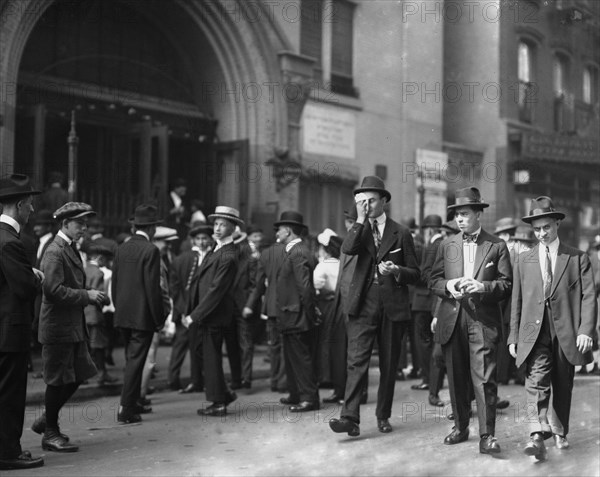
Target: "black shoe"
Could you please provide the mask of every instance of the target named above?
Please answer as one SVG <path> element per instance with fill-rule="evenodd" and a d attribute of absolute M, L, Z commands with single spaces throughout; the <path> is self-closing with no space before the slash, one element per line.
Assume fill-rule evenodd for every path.
<path fill-rule="evenodd" d="M 20 455 L 14 458 L 9 459 L 5 458 L 0 460 L 0 470 L 6 470 L 27 469 L 44 466 L 44 460 L 41 458 L 33 458 L 29 451 L 23 451 Z"/>
<path fill-rule="evenodd" d="M 250 389 L 252 385 L 251 386 L 251 381 L 242 380 L 241 384 L 241 388 Z"/>
<path fill-rule="evenodd" d="M 318 402 L 304 401 L 303 401 L 298 404 L 291 405 L 289 409 L 291 413 L 292 412 L 306 412 L 315 411 L 320 409 L 320 406 Z"/>
<path fill-rule="evenodd" d="M 74 445 L 62 438 L 57 429 L 51 429 L 47 428 L 42 439 L 42 448 L 45 450 L 57 452 L 76 452 L 79 450 L 78 446 Z"/>
<path fill-rule="evenodd" d="M 524 449 L 524 453 L 529 456 L 532 456 L 541 461 L 546 459 L 547 453 L 543 438 L 539 433 L 534 433 L 531 437 L 530 441 L 525 445 Z"/>
<path fill-rule="evenodd" d="M 416 390 L 429 390 L 429 385 L 426 383 L 420 383 L 422 384 L 411 385 L 411 389 Z"/>
<path fill-rule="evenodd" d="M 398 381 L 404 381 L 407 379 L 402 371 L 398 371 L 396 374 L 396 378 L 394 378 Z"/>
<path fill-rule="evenodd" d="M 430 394 L 428 399 L 430 405 L 438 407 L 444 407 L 445 404 L 444 403 L 437 395 L 432 395 Z"/>
<path fill-rule="evenodd" d="M 444 444 L 448 445 L 452 445 L 457 444 L 463 442 L 467 440 L 469 435 L 469 430 L 467 428 L 462 431 L 455 429 L 444 439 Z"/>
<path fill-rule="evenodd" d="M 157 389 L 153 386 L 149 386 L 146 392 L 147 395 L 152 395 L 156 390 Z"/>
<path fill-rule="evenodd" d="M 339 419 L 332 419 L 329 421 L 329 425 L 333 432 L 340 433 L 347 433 L 350 437 L 355 437 L 360 435 L 360 431 L 359 424 L 350 419 L 346 417 L 342 417 Z"/>
<path fill-rule="evenodd" d="M 496 405 L 495 404 L 496 409 L 501 409 L 499 410 L 505 409 L 509 407 L 510 403 L 508 400 L 503 399 L 501 400 L 497 400 Z"/>
<path fill-rule="evenodd" d="M 330 396 L 323 398 L 322 401 L 324 403 L 332 403 L 343 404 L 344 402 L 344 398 L 342 395 L 338 395 L 335 391 Z"/>
<path fill-rule="evenodd" d="M 44 412 L 40 417 L 35 420 L 31 427 L 31 430 L 38 434 L 44 434 L 46 429 L 46 415 Z M 62 438 L 69 442 L 69 437 L 65 434 L 61 433 L 58 427 L 58 432 Z"/>
<path fill-rule="evenodd" d="M 137 400 L 137 404 L 140 406 L 148 406 L 151 404 L 151 400 L 145 397 L 141 397 Z"/>
<path fill-rule="evenodd" d="M 280 403 L 286 405 L 290 405 L 299 404 L 300 401 L 299 398 L 293 397 L 290 394 L 289 396 L 280 398 Z"/>
<path fill-rule="evenodd" d="M 492 435 L 487 435 L 489 436 L 481 437 L 479 445 L 480 453 L 485 454 L 496 454 L 501 452 L 501 449 L 498 443 L 496 438 Z"/>
<path fill-rule="evenodd" d="M 197 414 L 203 416 L 219 417 L 227 415 L 227 406 L 222 403 L 214 403 L 205 409 L 201 409 L 197 410 Z"/>
<path fill-rule="evenodd" d="M 233 390 L 237 390 L 242 388 L 242 381 L 232 381 L 229 387 Z"/>
<path fill-rule="evenodd" d="M 418 369 L 414 368 L 413 367 L 407 377 L 409 379 L 417 379 L 420 377 L 420 373 Z"/>
<path fill-rule="evenodd" d="M 152 407 L 138 404 L 137 403 L 134 407 L 134 413 L 139 414 L 145 414 L 152 413 Z"/>
<path fill-rule="evenodd" d="M 173 382 L 169 383 L 169 389 L 173 391 L 178 391 L 182 390 L 182 387 L 180 382 Z"/>
<path fill-rule="evenodd" d="M 383 433 L 388 433 L 392 432 L 392 427 L 388 419 L 377 419 L 377 426 L 379 431 Z"/>
<path fill-rule="evenodd" d="M 140 415 L 136 413 L 131 413 L 119 412 L 117 416 L 117 420 L 119 423 L 126 424 L 138 423 L 142 421 L 142 419 Z"/>
<path fill-rule="evenodd" d="M 204 388 L 200 388 L 195 385 L 191 383 L 184 388 L 177 391 L 181 394 L 194 393 L 202 392 Z"/>

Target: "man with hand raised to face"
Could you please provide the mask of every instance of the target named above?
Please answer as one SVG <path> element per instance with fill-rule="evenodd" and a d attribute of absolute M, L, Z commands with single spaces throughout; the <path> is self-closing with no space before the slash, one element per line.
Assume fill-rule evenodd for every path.
<path fill-rule="evenodd" d="M 479 449 L 482 454 L 498 454 L 501 450 L 495 436 L 496 407 L 497 397 L 496 370 L 497 347 L 501 337 L 502 317 L 500 303 L 508 297 L 511 291 L 512 273 L 509 251 L 504 241 L 482 229 L 480 221 L 483 209 L 488 207 L 475 186 L 456 190 L 456 202 L 447 208 L 455 211 L 456 223 L 461 232 L 444 240 L 439 246 L 428 285 L 441 299 L 438 309 L 436 330 L 445 355 L 455 427 L 445 439 L 444 444 L 451 445 L 466 441 L 468 437 L 472 391 L 476 398 L 480 438 Z"/>
<path fill-rule="evenodd" d="M 420 277 L 419 267 L 410 230 L 387 217 L 383 207 L 391 200 L 391 195 L 385 188 L 383 180 L 376 176 L 366 176 L 360 187 L 354 191 L 357 214 L 357 219 L 342 244 L 342 253 L 358 257 L 348 295 L 348 314 L 347 331 L 348 343 L 347 366 L 347 378 L 343 406 L 340 419 L 330 419 L 329 426 L 335 432 L 357 437 L 360 433 L 359 425 L 360 417 L 359 410 L 363 384 L 367 374 L 374 342 L 378 340 L 380 377 L 376 411 L 377 425 L 380 432 L 387 433 L 393 431 L 389 422 L 393 400 L 396 370 L 403 336 L 409 328 L 411 318 L 408 285 L 416 283 Z"/>

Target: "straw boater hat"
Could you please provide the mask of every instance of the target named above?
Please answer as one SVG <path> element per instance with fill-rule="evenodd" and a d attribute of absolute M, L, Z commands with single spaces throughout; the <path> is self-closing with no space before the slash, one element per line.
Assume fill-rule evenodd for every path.
<path fill-rule="evenodd" d="M 510 233 L 514 232 L 518 225 L 517 221 L 511 217 L 505 217 L 500 219 L 496 222 L 495 227 L 494 234 L 498 234 L 504 232 Z"/>
<path fill-rule="evenodd" d="M 15 199 L 21 197 L 40 194 L 42 192 L 33 189 L 30 184 L 30 180 L 28 176 L 21 174 L 13 174 L 11 175 L 0 179 L 0 201 L 8 199 Z"/>
<path fill-rule="evenodd" d="M 561 220 L 565 218 L 565 214 L 556 210 L 550 198 L 546 196 L 540 196 L 531 200 L 529 215 L 521 218 L 523 221 L 529 224 L 534 220 L 542 218 L 549 217 Z"/>
<path fill-rule="evenodd" d="M 134 212 L 134 216 L 129 219 L 129 222 L 135 226 L 147 226 L 154 225 L 164 222 L 158 218 L 158 210 L 156 206 L 148 204 L 142 204 L 137 206 Z"/>
<path fill-rule="evenodd" d="M 367 176 L 363 178 L 362 183 L 360 187 L 354 190 L 354 195 L 363 192 L 377 192 L 381 193 L 382 197 L 387 198 L 387 202 L 391 201 L 391 196 L 390 192 L 386 190 L 383 180 L 377 176 Z"/>
<path fill-rule="evenodd" d="M 303 222 L 303 216 L 299 212 L 293 211 L 283 211 L 280 216 L 280 220 L 274 223 L 274 226 L 277 227 L 281 225 L 292 225 L 307 228 L 307 227 Z"/>
<path fill-rule="evenodd" d="M 214 213 L 209 215 L 208 218 L 209 220 L 213 220 L 217 218 L 221 218 L 226 219 L 237 225 L 244 225 L 244 221 L 240 219 L 239 215 L 240 215 L 238 210 L 234 208 L 226 206 L 217 206 Z"/>
<path fill-rule="evenodd" d="M 170 241 L 178 239 L 178 234 L 176 229 L 163 226 L 157 226 L 156 231 L 152 239 L 155 241 L 157 240 Z"/>
<path fill-rule="evenodd" d="M 466 188 L 460 189 L 455 192 L 455 197 L 456 199 L 455 204 L 446 207 L 450 210 L 465 206 L 482 209 L 489 207 L 489 204 L 485 203 L 482 198 L 480 192 L 477 188 L 473 187 L 468 187 Z"/>
<path fill-rule="evenodd" d="M 95 216 L 96 212 L 92 210 L 91 205 L 85 203 L 79 202 L 68 202 L 55 211 L 53 215 L 56 220 L 59 221 L 66 219 L 70 219 L 71 220 L 88 217 Z"/>

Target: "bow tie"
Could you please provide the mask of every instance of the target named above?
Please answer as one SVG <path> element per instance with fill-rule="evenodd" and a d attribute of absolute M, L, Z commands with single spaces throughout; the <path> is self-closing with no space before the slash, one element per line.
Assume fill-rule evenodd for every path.
<path fill-rule="evenodd" d="M 463 236 L 463 241 L 469 243 L 476 243 L 478 236 L 478 234 L 468 234 L 464 233 Z"/>

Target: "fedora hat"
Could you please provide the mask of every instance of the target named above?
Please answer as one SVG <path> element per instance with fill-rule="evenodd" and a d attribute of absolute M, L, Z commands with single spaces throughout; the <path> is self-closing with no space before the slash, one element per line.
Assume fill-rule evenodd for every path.
<path fill-rule="evenodd" d="M 518 225 L 517 221 L 511 217 L 504 217 L 495 222 L 495 227 L 494 234 L 498 234 L 504 232 L 514 232 Z"/>
<path fill-rule="evenodd" d="M 209 220 L 213 220 L 217 218 L 221 218 L 226 219 L 232 222 L 237 225 L 244 225 L 244 221 L 240 219 L 239 215 L 240 215 L 238 210 L 234 208 L 226 206 L 217 206 L 214 213 L 209 215 L 208 218 Z"/>
<path fill-rule="evenodd" d="M 438 228 L 442 227 L 442 219 L 439 215 L 435 214 L 432 214 L 427 216 L 423 219 L 422 228 Z"/>
<path fill-rule="evenodd" d="M 415 217 L 409 216 L 405 216 L 400 220 L 400 224 L 403 225 L 408 228 L 412 231 L 416 230 L 418 228 Z"/>
<path fill-rule="evenodd" d="M 158 210 L 156 206 L 149 204 L 142 204 L 137 206 L 132 217 L 130 217 L 129 222 L 135 226 L 146 226 L 158 224 L 164 222 L 158 218 Z"/>
<path fill-rule="evenodd" d="M 453 225 L 455 223 L 450 221 L 445 223 L 440 227 L 443 229 L 449 232 L 456 234 L 460 232 L 460 229 L 459 229 Z"/>
<path fill-rule="evenodd" d="M 62 206 L 54 212 L 54 218 L 59 221 L 66 219 L 77 219 L 86 217 L 95 216 L 96 212 L 92 210 L 91 205 L 81 202 L 68 202 Z"/>
<path fill-rule="evenodd" d="M 307 228 L 307 227 L 303 222 L 303 216 L 299 212 L 293 211 L 285 211 L 281 213 L 279 221 L 275 222 L 273 226 L 278 227 L 281 225 L 292 225 Z"/>
<path fill-rule="evenodd" d="M 32 195 L 37 195 L 41 193 L 41 191 L 34 190 L 30 184 L 30 180 L 29 177 L 23 174 L 12 174 L 1 179 L 0 180 L 0 200 L 11 199 Z"/>
<path fill-rule="evenodd" d="M 107 257 L 111 257 L 114 255 L 112 249 L 105 245 L 92 241 L 85 241 L 82 245 L 82 251 L 86 253 L 88 256 L 95 255 L 103 255 Z"/>
<path fill-rule="evenodd" d="M 516 227 L 514 232 L 510 237 L 511 240 L 529 243 L 533 243 L 537 240 L 535 237 L 532 227 L 525 225 L 520 225 Z"/>
<path fill-rule="evenodd" d="M 353 201 L 343 212 L 344 215 L 346 219 L 357 220 L 357 216 L 356 203 Z"/>
<path fill-rule="evenodd" d="M 203 221 L 196 221 L 192 223 L 192 226 L 189 232 L 189 237 L 194 237 L 200 234 L 204 234 L 210 236 L 212 236 L 214 230 L 212 226 Z"/>
<path fill-rule="evenodd" d="M 33 219 L 33 225 L 51 225 L 55 223 L 55 221 L 52 212 L 49 210 L 43 209 L 36 213 Z"/>
<path fill-rule="evenodd" d="M 468 188 L 458 189 L 455 193 L 455 204 L 448 206 L 447 209 L 454 209 L 459 207 L 468 206 L 481 209 L 489 207 L 489 204 L 485 203 L 482 198 L 479 189 L 472 187 L 466 187 Z"/>
<path fill-rule="evenodd" d="M 555 218 L 561 220 L 565 218 L 565 214 L 556 210 L 551 199 L 546 196 L 540 196 L 535 199 L 531 199 L 529 215 L 521 218 L 523 221 L 530 224 L 533 220 L 548 217 Z"/>
<path fill-rule="evenodd" d="M 363 178 L 362 183 L 360 187 L 354 190 L 354 195 L 363 192 L 379 192 L 383 197 L 387 198 L 388 203 L 391 199 L 391 193 L 385 189 L 384 181 L 380 177 L 376 176 L 367 176 Z"/>

